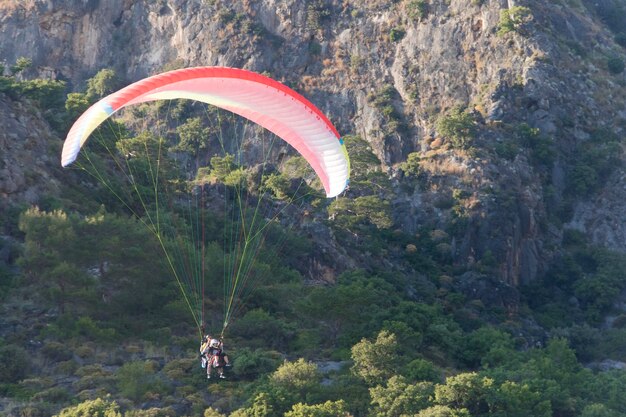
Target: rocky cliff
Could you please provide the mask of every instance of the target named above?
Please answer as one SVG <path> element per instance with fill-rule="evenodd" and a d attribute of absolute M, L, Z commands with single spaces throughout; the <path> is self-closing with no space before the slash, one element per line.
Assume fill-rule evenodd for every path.
<path fill-rule="evenodd" d="M 32 75 L 66 80 L 73 90 L 84 88 L 84 81 L 103 68 L 112 68 L 128 82 L 162 70 L 183 66 L 224 65 L 264 72 L 298 89 L 323 110 L 343 133 L 361 135 L 370 145 L 395 186 L 393 192 L 381 195 L 393 201 L 395 226 L 416 234 L 420 228 L 444 229 L 452 222 L 462 225 L 449 233 L 448 248 L 455 264 L 497 263 L 500 279 L 511 285 L 532 281 L 542 271 L 559 246 L 563 224 L 583 231 L 596 243 L 626 252 L 623 167 L 620 153 L 610 169 L 596 172 L 597 181 L 582 189 L 572 186 L 572 178 L 586 180 L 579 155 L 607 142 L 598 132 L 609 132 L 613 142 L 620 143 L 626 122 L 626 74 L 606 65 L 612 59 L 623 60 L 625 51 L 615 40 L 615 33 L 601 18 L 597 3 L 582 1 L 488 1 L 272 0 L 164 0 L 152 1 L 106 0 L 0 1 L 0 59 L 10 64 L 22 55 L 33 59 Z M 30 170 L 8 169 L 7 165 L 23 164 L 44 170 L 56 161 L 46 156 L 37 156 L 9 144 L 36 136 L 34 148 L 44 148 L 50 139 L 36 121 L 10 116 L 20 106 L 0 96 L 2 131 L 0 141 L 3 157 L 1 192 L 7 194 L 22 190 L 26 200 L 33 201 L 39 187 L 26 187 Z M 454 147 L 435 122 L 454 108 L 463 108 L 476 125 L 471 147 Z M 399 167 L 414 151 L 419 156 L 420 180 L 410 179 Z"/>

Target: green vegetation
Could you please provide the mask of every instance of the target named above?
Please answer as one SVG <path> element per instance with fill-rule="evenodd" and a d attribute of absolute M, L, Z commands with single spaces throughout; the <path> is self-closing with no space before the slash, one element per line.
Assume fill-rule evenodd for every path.
<path fill-rule="evenodd" d="M 525 26 L 533 19 L 532 12 L 529 8 L 522 6 L 515 6 L 509 9 L 500 10 L 500 20 L 498 24 L 498 29 L 497 34 L 501 36 L 511 32 L 515 32 L 523 34 Z"/>
<path fill-rule="evenodd" d="M 467 111 L 460 107 L 455 107 L 444 115 L 439 117 L 436 122 L 436 126 L 438 133 L 449 140 L 452 148 L 468 149 L 472 146 L 477 134 L 477 128 L 475 118 Z"/>
<path fill-rule="evenodd" d="M 405 5 L 405 13 L 411 20 L 418 21 L 425 19 L 428 13 L 428 9 L 429 5 L 425 0 L 409 0 Z"/>
<path fill-rule="evenodd" d="M 403 115 L 398 111 L 394 102 L 399 101 L 400 97 L 399 94 L 393 85 L 389 84 L 385 85 L 378 91 L 368 94 L 367 99 L 375 108 L 379 109 L 385 119 L 385 129 L 384 133 L 387 135 L 397 132 L 407 132 L 407 127 Z M 404 32 L 400 33 L 397 33 L 393 36 L 402 36 L 399 39 L 404 36 Z"/>
<path fill-rule="evenodd" d="M 417 177 L 422 173 L 422 169 L 420 165 L 421 157 L 418 152 L 411 152 L 408 156 L 406 161 L 400 165 L 400 169 L 407 175 Z"/>
<path fill-rule="evenodd" d="M 619 57 L 615 56 L 614 57 L 610 57 L 607 61 L 607 66 L 609 71 L 613 74 L 620 74 L 624 71 L 625 67 L 625 64 L 623 59 Z"/>
<path fill-rule="evenodd" d="M 406 33 L 406 31 L 401 27 L 391 28 L 389 35 L 389 39 L 393 42 L 397 42 L 403 39 Z"/>
<path fill-rule="evenodd" d="M 214 132 L 186 102 L 171 106 L 181 122 L 160 134 L 149 132 L 135 134 L 112 122 L 117 137 L 100 130 L 91 150 L 92 161 L 104 172 L 111 168 L 107 158 L 116 154 L 139 174 L 102 185 L 79 170 L 69 172 L 66 187 L 58 197 L 40 200 L 40 207 L 21 208 L 3 218 L 3 226 L 19 243 L 2 239 L 0 250 L 9 255 L 0 268 L 0 292 L 13 316 L 0 342 L 0 395 L 19 406 L 20 415 L 131 417 L 165 416 L 316 417 L 361 415 L 388 416 L 625 416 L 624 372 L 592 370 L 585 365 L 608 358 L 622 361 L 626 337 L 626 315 L 615 312 L 615 302 L 626 288 L 626 263 L 621 255 L 586 244 L 586 238 L 572 229 L 564 233 L 562 247 L 543 276 L 523 288 L 518 310 L 484 300 L 489 298 L 463 287 L 463 274 L 490 274 L 475 286 L 488 286 L 498 265 L 495 253 L 485 250 L 471 267 L 451 262 L 452 252 L 461 245 L 454 231 L 467 226 L 469 216 L 465 203 L 475 194 L 463 184 L 454 184 L 433 206 L 450 211 L 452 220 L 422 226 L 417 233 L 407 234 L 392 215 L 392 205 L 397 203 L 393 185 L 369 143 L 357 135 L 344 136 L 354 171 L 348 194 L 329 202 L 314 196 L 289 214 L 330 247 L 316 244 L 299 230 L 275 221 L 269 229 L 251 273 L 262 278 L 228 330 L 227 345 L 234 363 L 226 381 L 207 382 L 197 360 L 197 335 L 175 279 L 165 263 L 157 235 L 168 245 L 174 243 L 143 224 L 154 212 L 154 205 L 130 198 L 128 206 L 107 194 L 136 187 L 155 200 L 153 181 L 142 166 L 160 162 L 163 176 L 175 196 L 185 185 L 175 182 L 185 164 L 199 167 L 193 186 L 210 188 L 213 197 L 235 189 L 249 196 L 251 201 L 286 206 L 298 179 L 315 177 L 300 157 L 285 157 L 278 168 L 264 170 L 244 168 L 235 154 L 207 155 Z M 567 171 L 566 197 L 591 194 L 614 170 L 621 155 L 620 139 L 610 130 L 596 130 L 565 163 Z M 223 248 L 225 225 L 220 206 L 207 211 L 204 265 L 210 272 L 206 290 L 209 327 L 224 307 L 214 294 L 223 292 L 224 260 L 232 257 Z M 526 124 L 508 127 L 509 137 L 494 152 L 510 160 L 521 154 L 529 157 L 533 168 L 548 174 L 556 158 L 554 141 Z M 466 110 L 457 107 L 437 120 L 437 131 L 455 148 L 471 148 L 478 134 L 475 117 Z M 85 93 L 71 93 L 59 110 L 70 121 L 98 97 L 113 89 L 115 77 L 109 71 L 97 73 Z M 367 98 L 382 113 L 390 133 L 402 125 L 396 90 L 388 84 Z M 28 90 L 11 74 L 7 94 L 40 94 L 39 103 L 56 102 L 57 89 Z M 416 152 L 399 166 L 406 176 L 423 177 L 425 163 Z M 501 206 L 514 209 L 516 196 L 505 191 L 492 193 Z M 174 204 L 158 215 L 173 219 L 185 216 Z M 155 109 L 148 107 L 137 110 L 150 123 Z M 25 73 L 29 65 L 22 60 L 9 70 Z M 329 285 L 309 285 L 312 278 Z M 170 158 L 159 153 L 166 150 L 177 156 Z"/>
<path fill-rule="evenodd" d="M 332 11 L 328 4 L 321 0 L 312 0 L 307 2 L 306 17 L 306 25 L 309 30 L 320 30 L 323 28 L 324 22 L 332 16 Z"/>

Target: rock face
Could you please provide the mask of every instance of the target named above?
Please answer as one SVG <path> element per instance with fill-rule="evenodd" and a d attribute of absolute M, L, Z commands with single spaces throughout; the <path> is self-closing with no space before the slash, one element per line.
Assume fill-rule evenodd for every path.
<path fill-rule="evenodd" d="M 567 180 L 558 162 L 569 158 L 597 127 L 606 127 L 623 136 L 625 99 L 624 73 L 611 75 L 606 70 L 605 55 L 625 56 L 597 17 L 582 5 L 572 7 L 535 0 L 523 2 L 531 10 L 527 22 L 504 34 L 498 34 L 502 10 L 516 6 L 517 2 L 498 0 L 476 1 L 430 1 L 422 14 L 412 8 L 415 2 L 269 0 L 254 1 L 190 0 L 132 1 L 128 0 L 16 1 L 0 2 L 0 59 L 10 63 L 22 55 L 33 58 L 33 73 L 68 80 L 73 89 L 82 89 L 85 80 L 103 68 L 112 68 L 129 82 L 165 69 L 184 66 L 219 65 L 240 67 L 267 73 L 299 90 L 329 115 L 342 132 L 358 134 L 368 141 L 388 173 L 393 174 L 411 151 L 420 153 L 425 181 L 417 186 L 399 177 L 394 206 L 396 225 L 411 233 L 426 225 L 440 229 L 461 213 L 466 225 L 449 243 L 455 263 L 485 262 L 492 257 L 499 266 L 500 279 L 513 286 L 530 281 L 543 271 L 560 236 L 559 228 L 547 224 L 546 189 L 554 200 L 561 202 Z M 571 225 L 590 234 L 594 242 L 626 251 L 623 174 L 614 173 L 603 192 L 577 205 Z M 479 132 L 475 142 L 479 154 L 451 148 L 435 127 L 435 119 L 458 104 L 469 110 L 478 122 Z M 533 151 L 520 146 L 512 128 L 523 123 L 537 129 L 556 153 L 556 163 L 543 166 L 533 163 Z M 27 124 L 1 113 L 2 126 L 18 126 L 0 133 L 2 152 L 27 166 L 30 156 L 12 152 L 8 147 L 33 135 L 32 129 L 18 130 Z M 26 173 L 4 162 L 1 188 L 5 194 L 23 192 L 28 201 L 38 189 L 26 187 Z M 512 145 L 514 154 L 504 158 L 493 150 L 504 144 Z M 383 109 L 375 97 L 384 89 L 392 96 Z M 441 204 L 442 198 L 455 200 L 451 205 Z M 9 106 L 0 94 L 0 106 Z"/>
<path fill-rule="evenodd" d="M 0 94 L 0 160 L 0 209 L 16 202 L 34 204 L 45 194 L 58 192 L 58 181 L 53 177 L 51 165 L 57 161 L 51 161 L 51 150 L 60 148 L 60 140 L 49 133 L 49 126 L 43 121 L 43 117 L 33 107 L 23 103 L 16 102 Z"/>

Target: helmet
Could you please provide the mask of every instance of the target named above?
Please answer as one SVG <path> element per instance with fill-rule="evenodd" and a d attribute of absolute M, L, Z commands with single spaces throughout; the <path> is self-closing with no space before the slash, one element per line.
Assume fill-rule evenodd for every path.
<path fill-rule="evenodd" d="M 216 339 L 211 339 L 210 344 L 210 346 L 214 348 L 218 348 L 219 346 L 219 341 Z"/>

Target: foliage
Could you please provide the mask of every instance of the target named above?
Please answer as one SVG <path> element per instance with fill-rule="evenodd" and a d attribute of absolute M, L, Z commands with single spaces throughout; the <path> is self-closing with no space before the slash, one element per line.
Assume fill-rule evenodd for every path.
<path fill-rule="evenodd" d="M 272 173 L 264 177 L 263 182 L 263 187 L 271 192 L 274 197 L 280 200 L 284 200 L 289 198 L 291 194 L 290 191 L 290 181 L 286 177 L 279 173 Z"/>
<path fill-rule="evenodd" d="M 420 164 L 421 160 L 421 155 L 417 152 L 408 153 L 407 160 L 400 165 L 400 169 L 408 176 L 413 176 L 418 177 L 423 171 L 423 170 Z"/>
<path fill-rule="evenodd" d="M 318 30 L 322 29 L 324 22 L 329 19 L 332 15 L 332 11 L 330 7 L 322 0 L 312 0 L 308 2 L 306 12 L 306 25 L 307 29 L 312 30 Z"/>
<path fill-rule="evenodd" d="M 531 162 L 536 166 L 541 166 L 550 167 L 552 164 L 555 157 L 554 145 L 550 139 L 540 134 L 539 128 L 533 128 L 525 123 L 523 123 L 515 128 L 515 136 L 523 146 L 530 149 L 531 153 Z"/>
<path fill-rule="evenodd" d="M 104 97 L 104 96 L 113 92 L 120 86 L 120 82 L 114 70 L 105 68 L 99 71 L 92 78 L 87 81 L 87 89 L 86 93 L 90 100 L 95 100 Z"/>
<path fill-rule="evenodd" d="M 367 99 L 373 106 L 379 110 L 384 117 L 384 125 L 385 129 L 384 133 L 387 135 L 399 132 L 405 132 L 409 129 L 404 121 L 403 116 L 398 110 L 395 103 L 402 101 L 398 92 L 392 84 L 385 84 L 380 90 L 368 94 Z M 403 38 L 405 34 L 404 28 L 395 28 L 390 31 L 390 39 L 395 42 Z"/>
<path fill-rule="evenodd" d="M 391 227 L 393 223 L 391 216 L 391 207 L 388 201 L 383 200 L 376 196 L 363 196 L 352 200 L 347 198 L 334 200 L 330 205 L 328 209 L 329 216 L 334 219 L 337 225 L 349 229 L 370 224 L 379 229 L 387 229 Z"/>
<path fill-rule="evenodd" d="M 259 309 L 255 309 L 249 311 L 233 324 L 232 331 L 233 335 L 245 337 L 250 341 L 250 346 L 266 347 L 278 349 L 285 349 L 294 336 L 295 330 L 292 325 L 279 318 L 273 316 L 264 310 Z"/>
<path fill-rule="evenodd" d="M 385 417 L 392 417 L 402 415 L 414 415 L 421 410 L 427 408 L 430 404 L 430 399 L 434 393 L 434 385 L 429 382 L 419 382 L 412 384 L 408 383 L 402 376 L 392 376 L 388 381 L 386 386 L 379 385 L 370 389 L 370 395 L 376 410 L 376 416 Z"/>
<path fill-rule="evenodd" d="M 588 195 L 600 188 L 600 186 L 611 174 L 619 164 L 620 159 L 623 152 L 618 136 L 612 131 L 605 129 L 598 129 L 592 133 L 591 140 L 578 145 L 578 148 L 569 164 L 569 168 L 567 186 L 566 192 L 571 195 Z"/>
<path fill-rule="evenodd" d="M 30 362 L 28 353 L 21 347 L 14 345 L 9 345 L 1 346 L 0 344 L 0 380 L 3 383 L 14 383 L 23 379 L 29 371 L 29 366 Z"/>
<path fill-rule="evenodd" d="M 362 271 L 346 272 L 337 278 L 337 285 L 312 289 L 306 298 L 297 305 L 298 311 L 305 323 L 310 325 L 314 321 L 319 321 L 320 341 L 316 344 L 323 349 L 336 346 L 349 347 L 363 335 L 370 333 L 373 326 L 380 326 L 379 318 L 383 311 L 396 302 L 397 296 L 393 287 L 379 277 L 369 276 Z"/>
<path fill-rule="evenodd" d="M 26 69 L 32 66 L 32 59 L 25 57 L 18 57 L 14 65 L 12 65 L 10 69 L 12 74 L 12 75 L 16 75 L 20 73 Z"/>
<path fill-rule="evenodd" d="M 123 396 L 134 401 L 139 401 L 145 397 L 147 393 L 152 392 L 160 393 L 167 392 L 168 388 L 163 381 L 159 379 L 155 372 L 154 365 L 148 361 L 144 362 L 138 361 L 124 364 L 116 373 L 117 386 Z"/>
<path fill-rule="evenodd" d="M 353 368 L 353 372 L 360 377 L 369 385 L 377 385 L 390 378 L 395 372 L 398 358 L 396 353 L 397 347 L 397 343 L 395 335 L 386 331 L 381 331 L 377 336 L 375 341 L 364 339 L 352 347 L 352 358 L 354 362 Z"/>
<path fill-rule="evenodd" d="M 446 406 L 436 405 L 423 410 L 416 414 L 416 417 L 471 417 L 470 413 L 465 409 L 453 409 Z"/>
<path fill-rule="evenodd" d="M 391 28 L 389 35 L 389 39 L 393 42 L 397 42 L 403 39 L 406 34 L 406 32 L 404 28 L 401 27 Z"/>
<path fill-rule="evenodd" d="M 321 380 L 321 376 L 315 364 L 301 358 L 294 362 L 285 361 L 270 377 L 270 381 L 275 387 L 282 388 L 286 390 L 294 390 L 302 395 L 318 386 Z"/>
<path fill-rule="evenodd" d="M 515 6 L 508 9 L 500 10 L 500 20 L 498 24 L 498 29 L 497 34 L 501 36 L 511 32 L 523 33 L 524 28 L 533 18 L 531 10 L 527 7 L 521 6 Z"/>
<path fill-rule="evenodd" d="M 428 3 L 424 0 L 410 0 L 405 3 L 405 12 L 407 16 L 411 19 L 415 21 L 420 21 L 427 17 L 428 11 Z"/>
<path fill-rule="evenodd" d="M 623 72 L 625 68 L 625 64 L 623 59 L 619 57 L 615 56 L 614 57 L 610 57 L 607 61 L 607 66 L 609 71 L 614 74 L 619 74 Z"/>
<path fill-rule="evenodd" d="M 455 107 L 444 115 L 439 117 L 436 122 L 436 128 L 439 134 L 450 140 L 452 147 L 456 148 L 467 149 L 472 145 L 477 133 L 477 128 L 475 118 L 466 110 L 464 110 L 460 107 Z"/>
<path fill-rule="evenodd" d="M 87 95 L 83 93 L 69 93 L 65 102 L 65 109 L 69 120 L 75 120 L 83 113 L 87 110 L 90 104 L 90 101 Z"/>
<path fill-rule="evenodd" d="M 234 160 L 234 156 L 230 154 L 226 154 L 225 156 L 213 156 L 210 161 L 211 168 L 208 176 L 211 181 L 218 181 L 230 186 L 239 186 L 244 178 L 244 173 L 243 169 L 235 164 Z M 198 172 L 198 180 L 201 180 L 203 170 L 201 168 Z"/>
<path fill-rule="evenodd" d="M 236 351 L 236 357 L 237 359 L 233 367 L 233 373 L 239 377 L 246 378 L 257 378 L 261 375 L 269 373 L 274 371 L 278 368 L 280 361 L 275 352 L 271 352 L 259 349 L 254 350 L 246 349 Z"/>
<path fill-rule="evenodd" d="M 88 400 L 74 406 L 63 409 L 54 417 L 123 417 L 116 402 L 112 402 L 105 399 L 98 398 L 94 400 Z"/>
<path fill-rule="evenodd" d="M 337 401 L 326 401 L 325 403 L 313 405 L 304 404 L 300 403 L 293 405 L 292 410 L 284 414 L 285 417 L 349 417 L 350 413 L 347 411 L 345 402 L 342 400 Z"/>
<path fill-rule="evenodd" d="M 196 158 L 196 166 L 200 166 L 200 151 L 206 149 L 209 143 L 211 132 L 209 128 L 202 126 L 202 120 L 198 117 L 187 119 L 184 123 L 177 127 L 176 131 L 180 140 L 176 145 L 170 148 L 171 151 L 178 152 L 185 152 Z"/>

